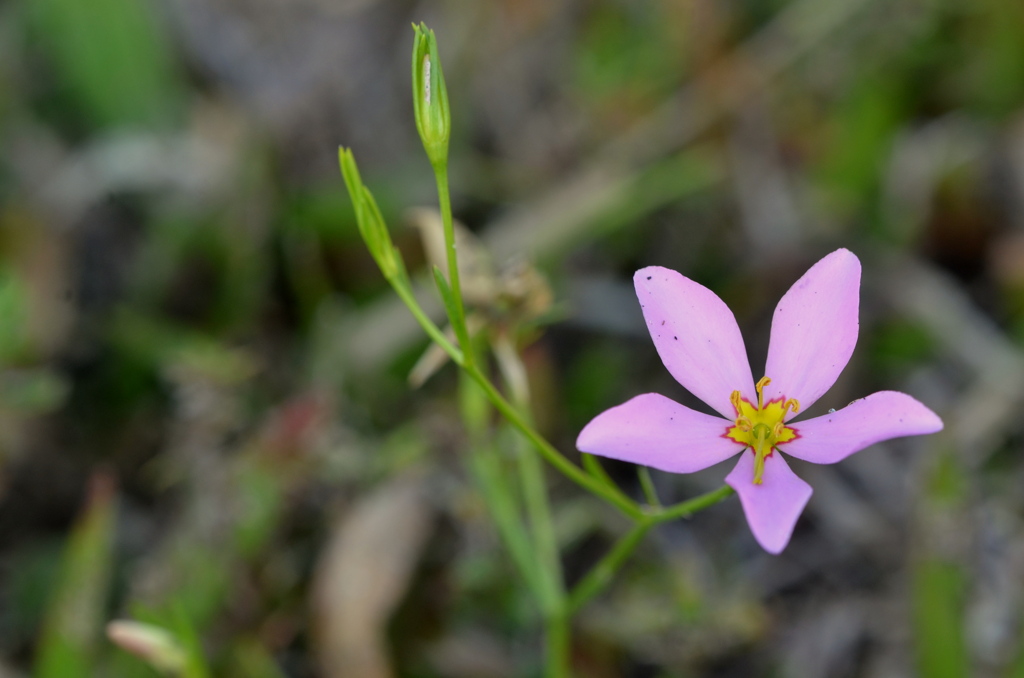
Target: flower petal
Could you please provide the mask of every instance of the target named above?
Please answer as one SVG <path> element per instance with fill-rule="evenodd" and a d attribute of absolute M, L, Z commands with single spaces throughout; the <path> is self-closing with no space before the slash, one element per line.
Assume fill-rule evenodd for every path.
<path fill-rule="evenodd" d="M 577 448 L 584 452 L 631 462 L 675 473 L 690 473 L 709 467 L 738 453 L 744 446 L 723 436 L 731 422 L 692 410 L 659 394 L 650 393 L 638 396 L 599 415 L 582 430 L 577 440 Z"/>
<path fill-rule="evenodd" d="M 763 481 L 761 485 L 753 484 L 755 459 L 753 452 L 744 452 L 735 468 L 724 480 L 738 493 L 748 523 L 756 540 L 769 553 L 778 554 L 785 548 L 789 541 L 796 523 L 812 493 L 812 488 L 793 473 L 780 454 L 774 452 L 765 459 Z"/>
<path fill-rule="evenodd" d="M 785 294 L 775 309 L 765 373 L 772 381 L 764 391 L 765 401 L 782 396 L 797 399 L 802 408 L 807 408 L 832 386 L 847 363 L 854 349 L 858 336 L 859 293 L 861 266 L 856 256 L 846 249 L 840 249 L 826 256 L 809 269 Z"/>
<path fill-rule="evenodd" d="M 725 417 L 732 419 L 736 415 L 729 398 L 732 392 L 738 390 L 748 399 L 754 397 L 753 380 L 741 333 L 729 308 L 710 290 L 672 270 L 660 267 L 648 267 L 637 271 L 634 277 L 635 287 L 651 337 L 666 368 L 680 384 Z"/>
<path fill-rule="evenodd" d="M 943 422 L 935 413 L 907 394 L 891 391 L 881 391 L 851 403 L 843 409 L 815 418 L 793 424 L 799 437 L 782 445 L 780 449 L 785 453 L 806 461 L 822 464 L 835 463 L 858 451 L 875 443 L 897 437 L 933 433 L 943 429 Z"/>

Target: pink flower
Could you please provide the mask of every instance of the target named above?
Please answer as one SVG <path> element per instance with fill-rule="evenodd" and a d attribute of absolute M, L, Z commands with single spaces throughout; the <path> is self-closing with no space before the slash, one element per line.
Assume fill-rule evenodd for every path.
<path fill-rule="evenodd" d="M 776 555 L 786 547 L 798 518 L 813 492 L 810 486 L 793 473 L 779 451 L 811 463 L 832 464 L 872 444 L 895 437 L 933 433 L 944 428 L 939 416 L 903 392 L 880 391 L 838 410 L 794 424 L 789 419 L 812 404 L 832 386 L 852 354 L 858 336 L 860 262 L 850 251 L 841 248 L 820 260 L 792 286 L 775 308 L 764 378 L 754 382 L 740 331 L 730 310 L 713 292 L 676 272 L 659 266 L 639 270 L 633 279 L 649 331 L 662 361 L 676 380 L 722 416 L 714 416 L 695 411 L 656 393 L 642 394 L 597 416 L 581 431 L 576 444 L 581 451 L 677 473 L 697 472 L 742 452 L 738 463 L 725 480 L 738 494 L 752 532 L 763 549 Z"/>

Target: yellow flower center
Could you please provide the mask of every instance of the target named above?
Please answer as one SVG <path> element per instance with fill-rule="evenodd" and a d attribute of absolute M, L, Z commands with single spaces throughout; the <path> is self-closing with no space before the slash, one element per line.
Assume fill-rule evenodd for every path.
<path fill-rule="evenodd" d="M 782 397 L 763 403 L 763 389 L 772 381 L 766 375 L 756 383 L 757 401 L 756 406 L 743 398 L 738 390 L 731 394 L 730 400 L 736 412 L 735 424 L 728 429 L 725 436 L 752 449 L 755 454 L 755 465 L 754 484 L 762 484 L 765 459 L 777 445 L 790 441 L 798 437 L 797 431 L 783 422 L 789 410 L 795 413 L 799 411 L 799 402 L 795 399 Z"/>

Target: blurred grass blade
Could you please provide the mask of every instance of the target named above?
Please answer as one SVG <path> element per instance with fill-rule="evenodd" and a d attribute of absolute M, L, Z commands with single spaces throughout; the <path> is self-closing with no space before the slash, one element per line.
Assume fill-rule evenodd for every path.
<path fill-rule="evenodd" d="M 915 566 L 913 573 L 914 627 L 918 670 L 920 678 L 962 678 L 969 675 L 967 652 L 963 629 L 963 606 L 964 574 L 957 565 L 934 558 L 926 558 Z"/>
<path fill-rule="evenodd" d="M 269 651 L 255 638 L 240 640 L 234 648 L 233 656 L 235 673 L 233 675 L 245 676 L 249 678 L 286 678 L 285 674 L 277 664 Z"/>
<path fill-rule="evenodd" d="M 115 517 L 115 487 L 111 477 L 98 473 L 92 480 L 85 510 L 72 532 L 63 558 L 62 571 L 45 620 L 43 632 L 36 658 L 34 676 L 38 678 L 61 678 L 90 677 L 95 674 L 93 666 L 111 580 L 111 557 Z"/>
<path fill-rule="evenodd" d="M 949 527 L 964 509 L 967 489 L 964 468 L 953 455 L 944 454 L 938 457 L 928 476 L 923 513 L 927 518 L 922 524 L 925 549 L 911 565 L 914 639 L 918 673 L 921 678 L 958 678 L 969 675 L 969 660 L 965 634 L 965 597 L 967 576 L 963 566 L 959 563 L 955 549 L 950 550 Z"/>
<path fill-rule="evenodd" d="M 1020 641 L 1018 645 L 1018 653 L 1016 659 L 1011 666 L 1007 675 L 1010 678 L 1024 678 L 1024 629 L 1021 629 L 1020 634 Z"/>
<path fill-rule="evenodd" d="M 20 413 L 31 414 L 50 412 L 64 402 L 69 391 L 69 383 L 54 370 L 39 368 L 34 369 L 6 370 L 0 374 L 0 406 Z"/>
<path fill-rule="evenodd" d="M 38 0 L 30 3 L 32 28 L 48 51 L 53 67 L 64 86 L 93 123 L 102 127 L 131 125 L 152 126 L 173 121 L 181 107 L 183 89 L 174 68 L 168 41 L 162 31 L 151 4 L 143 0 Z"/>
<path fill-rule="evenodd" d="M 495 526 L 513 561 L 537 601 L 542 599 L 541 576 L 516 495 L 502 466 L 500 455 L 489 436 L 490 419 L 493 412 L 490 402 L 480 386 L 460 370 L 459 395 L 461 416 L 470 436 L 469 465 Z M 442 280 L 439 269 L 435 266 L 435 271 Z"/>
<path fill-rule="evenodd" d="M 457 316 L 455 314 L 457 310 L 455 300 L 452 291 L 444 274 L 438 266 L 434 265 L 432 270 L 436 286 L 439 292 L 449 320 L 454 325 L 454 320 Z"/>
<path fill-rule="evenodd" d="M 31 350 L 32 341 L 27 332 L 30 300 L 28 286 L 22 278 L 5 267 L 0 268 L 0 316 L 4 321 L 0 326 L 0 362 L 7 363 L 23 360 Z"/>
<path fill-rule="evenodd" d="M 537 601 L 543 600 L 545 595 L 543 586 L 541 569 L 537 561 L 513 491 L 509 486 L 509 475 L 501 468 L 500 459 L 495 449 L 483 447 L 472 450 L 470 457 L 470 466 L 476 481 L 497 529 L 517 568 Z"/>
<path fill-rule="evenodd" d="M 210 678 L 211 672 L 208 666 L 204 650 L 195 626 L 188 616 L 183 606 L 179 605 L 172 605 L 172 614 L 175 636 L 185 650 L 185 666 L 180 678 Z"/>

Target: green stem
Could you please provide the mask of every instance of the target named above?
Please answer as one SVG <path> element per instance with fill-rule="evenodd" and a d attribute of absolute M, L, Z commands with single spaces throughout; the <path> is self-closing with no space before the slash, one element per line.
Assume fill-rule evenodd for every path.
<path fill-rule="evenodd" d="M 569 608 L 570 614 L 577 612 L 581 607 L 610 583 L 613 577 L 650 529 L 656 522 L 653 518 L 647 518 L 637 522 L 614 546 L 577 584 L 570 593 L 569 600 Z"/>
<path fill-rule="evenodd" d="M 563 607 L 563 608 L 545 618 L 545 678 L 570 678 L 570 655 L 571 645 L 570 622 L 571 613 Z"/>
<path fill-rule="evenodd" d="M 454 317 L 450 318 L 451 323 L 461 346 L 469 347 L 469 340 L 457 260 L 456 244 L 447 173 L 447 164 L 438 166 L 434 166 L 434 170 L 443 225 L 449 281 L 454 302 Z M 474 364 L 472 351 L 465 350 L 464 360 L 467 367 Z"/>
<path fill-rule="evenodd" d="M 463 365 L 464 361 L 464 352 L 450 342 L 439 327 L 426 315 L 415 298 L 406 280 L 400 278 L 391 280 L 392 287 L 430 338 L 444 350 L 456 364 Z"/>
<path fill-rule="evenodd" d="M 638 466 L 637 471 L 643 493 L 647 502 L 650 506 L 659 508 L 662 506 L 657 494 L 650 472 L 650 469 L 646 466 Z"/>
<path fill-rule="evenodd" d="M 614 576 L 651 528 L 657 524 L 681 517 L 686 517 L 715 504 L 734 494 L 734 490 L 727 485 L 695 498 L 648 514 L 637 521 L 633 526 L 595 566 L 573 588 L 569 595 L 569 614 L 575 614 L 584 605 L 608 585 Z"/>
<path fill-rule="evenodd" d="M 697 512 L 718 503 L 734 494 L 735 490 L 727 484 L 722 487 L 689 500 L 650 513 L 649 518 L 655 522 L 659 523 L 683 517 L 688 517 Z"/>
<path fill-rule="evenodd" d="M 508 401 L 476 366 L 463 366 L 470 377 L 479 384 L 498 411 L 536 447 L 541 456 L 572 481 L 615 506 L 626 515 L 634 520 L 641 519 L 645 514 L 633 501 L 618 495 L 597 479 L 587 473 L 567 459 L 536 431 L 531 426 L 512 404 Z"/>

